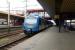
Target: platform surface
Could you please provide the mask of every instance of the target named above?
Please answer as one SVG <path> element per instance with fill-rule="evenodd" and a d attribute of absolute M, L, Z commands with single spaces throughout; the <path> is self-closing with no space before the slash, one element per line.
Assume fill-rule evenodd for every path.
<path fill-rule="evenodd" d="M 41 32 L 38 34 L 30 38 L 15 46 L 9 49 L 10 50 L 75 50 L 75 33 L 73 32 L 63 32 L 59 33 L 57 28 L 55 27 L 51 27 L 53 28 L 46 29 L 45 31 Z"/>

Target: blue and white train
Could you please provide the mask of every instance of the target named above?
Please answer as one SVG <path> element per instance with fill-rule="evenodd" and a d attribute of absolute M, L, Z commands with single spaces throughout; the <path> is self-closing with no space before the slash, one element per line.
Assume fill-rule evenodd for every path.
<path fill-rule="evenodd" d="M 31 14 L 26 17 L 25 17 L 23 25 L 23 29 L 25 34 L 29 36 L 30 36 L 34 33 L 38 32 L 42 29 L 43 29 L 49 25 L 50 24 L 45 24 L 47 23 L 47 21 L 41 18 L 40 17 L 38 14 L 33 14 L 35 13 Z M 53 23 L 49 23 L 51 24 Z"/>

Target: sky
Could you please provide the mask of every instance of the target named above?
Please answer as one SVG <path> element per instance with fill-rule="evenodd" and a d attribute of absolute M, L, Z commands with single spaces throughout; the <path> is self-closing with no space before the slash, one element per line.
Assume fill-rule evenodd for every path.
<path fill-rule="evenodd" d="M 0 0 L 0 11 L 7 12 L 8 12 L 9 7 L 8 9 L 9 5 L 10 2 L 10 9 L 11 11 L 10 12 L 14 14 L 19 13 L 23 13 L 25 11 L 26 7 L 26 0 Z M 39 4 L 37 0 L 27 0 L 27 7 L 28 11 L 30 9 L 43 9 L 41 5 Z"/>
<path fill-rule="evenodd" d="M 9 8 L 8 9 L 9 5 L 10 2 L 10 9 L 12 13 L 15 12 L 13 13 L 21 11 L 19 12 L 21 12 L 25 11 L 26 4 L 26 0 L 0 0 L 0 11 L 4 11 L 5 12 L 6 11 L 7 12 Z M 41 5 L 36 1 L 38 0 L 27 0 L 27 9 L 43 9 Z M 14 11 L 15 10 L 17 11 Z"/>

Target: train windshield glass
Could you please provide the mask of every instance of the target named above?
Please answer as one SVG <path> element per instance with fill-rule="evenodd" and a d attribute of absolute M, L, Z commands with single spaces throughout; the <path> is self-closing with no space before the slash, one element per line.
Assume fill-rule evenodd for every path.
<path fill-rule="evenodd" d="M 25 23 L 30 24 L 36 24 L 37 22 L 36 18 L 27 18 L 25 21 Z"/>

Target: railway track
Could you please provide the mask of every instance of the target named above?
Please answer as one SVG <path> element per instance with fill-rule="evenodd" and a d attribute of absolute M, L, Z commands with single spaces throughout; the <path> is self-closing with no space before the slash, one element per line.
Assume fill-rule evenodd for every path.
<path fill-rule="evenodd" d="M 10 44 L 21 39 L 25 37 L 25 33 L 24 35 L 22 28 L 21 30 L 21 27 L 17 27 L 19 28 L 11 28 L 9 34 L 6 30 L 8 29 L 6 28 L 2 28 L 4 29 L 0 30 L 1 31 L 3 32 L 0 32 L 0 50 L 4 50 L 4 48 L 3 47 L 8 45 L 9 44 Z M 8 48 L 7 46 L 6 48 Z M 15 44 L 16 44 L 16 43 L 15 42 Z M 13 46 L 13 45 L 12 44 L 12 46 Z"/>
<path fill-rule="evenodd" d="M 11 27 L 10 26 L 9 31 L 13 31 L 22 29 L 22 27 Z M 8 32 L 8 28 L 0 28 L 0 33 Z"/>
<path fill-rule="evenodd" d="M 7 50 L 11 48 L 24 41 L 30 37 L 25 37 L 21 39 L 14 42 L 10 44 L 0 48 L 0 50 Z"/>
<path fill-rule="evenodd" d="M 0 38 L 3 38 L 4 37 L 13 35 L 18 34 L 23 32 L 23 30 L 14 30 L 16 31 L 12 31 L 8 33 L 9 32 L 0 33 Z"/>
<path fill-rule="evenodd" d="M 22 33 L 20 34 L 18 34 L 6 37 L 0 39 L 0 50 L 6 48 L 4 47 L 8 48 L 10 47 L 7 47 L 9 44 L 14 44 L 14 42 L 19 40 L 25 37 L 26 36 Z M 15 44 L 17 44 L 16 42 Z M 10 45 L 12 46 L 14 45 Z"/>
<path fill-rule="evenodd" d="M 16 33 L 16 35 L 19 31 L 19 33 L 22 32 L 23 32 L 21 27 L 16 27 L 14 28 L 15 27 L 11 28 L 10 29 L 8 33 L 8 28 L 3 28 L 1 29 L 0 27 L 0 38 L 7 36 L 12 35 Z"/>

